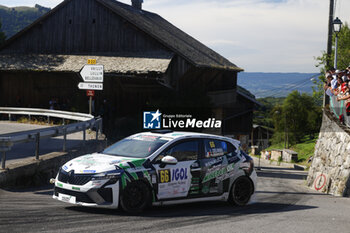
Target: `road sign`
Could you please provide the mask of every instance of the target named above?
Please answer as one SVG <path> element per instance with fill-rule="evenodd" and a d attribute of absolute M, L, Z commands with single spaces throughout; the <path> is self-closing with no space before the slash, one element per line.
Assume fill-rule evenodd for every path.
<path fill-rule="evenodd" d="M 323 191 L 326 187 L 327 182 L 328 178 L 328 175 L 323 173 L 318 172 L 317 174 L 316 172 L 316 179 L 314 181 L 314 189 L 317 191 Z"/>
<path fill-rule="evenodd" d="M 88 59 L 87 64 L 92 65 L 96 65 L 96 61 L 97 63 L 96 59 Z"/>
<path fill-rule="evenodd" d="M 104 69 L 103 65 L 85 65 L 81 71 L 80 74 L 84 81 L 85 82 L 97 82 L 102 83 L 103 81 L 104 73 Z"/>
<path fill-rule="evenodd" d="M 103 90 L 103 84 L 101 83 L 93 83 L 81 82 L 78 84 L 78 88 L 84 90 Z"/>
<path fill-rule="evenodd" d="M 93 90 L 87 90 L 86 93 L 87 93 L 87 97 L 94 97 L 95 95 L 95 91 Z"/>

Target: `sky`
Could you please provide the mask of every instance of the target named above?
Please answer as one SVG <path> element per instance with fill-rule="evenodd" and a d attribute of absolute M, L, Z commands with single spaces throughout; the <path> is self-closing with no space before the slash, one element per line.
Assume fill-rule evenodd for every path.
<path fill-rule="evenodd" d="M 190 35 L 216 51 L 247 72 L 304 72 L 311 73 L 318 72 L 319 68 L 315 67 L 316 62 L 315 57 L 320 56 L 322 52 L 326 50 L 327 42 L 329 6 L 329 0 L 144 0 L 143 9 L 157 13 Z M 37 3 L 43 6 L 54 8 L 62 0 L 0 0 L 0 5 L 13 6 L 33 6 Z M 350 23 L 350 0 L 335 0 L 336 4 L 335 15 L 345 22 Z M 130 4 L 131 0 L 120 0 L 120 2 Z"/>

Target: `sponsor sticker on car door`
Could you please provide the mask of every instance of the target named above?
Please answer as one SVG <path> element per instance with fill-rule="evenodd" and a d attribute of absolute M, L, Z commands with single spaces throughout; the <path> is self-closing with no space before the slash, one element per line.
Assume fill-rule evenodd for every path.
<path fill-rule="evenodd" d="M 158 199 L 166 199 L 170 198 L 187 197 L 188 193 L 191 183 L 191 179 L 192 177 L 190 171 L 190 167 L 193 162 L 189 161 L 187 162 L 181 162 L 174 166 L 163 169 L 160 168 L 158 171 Z"/>

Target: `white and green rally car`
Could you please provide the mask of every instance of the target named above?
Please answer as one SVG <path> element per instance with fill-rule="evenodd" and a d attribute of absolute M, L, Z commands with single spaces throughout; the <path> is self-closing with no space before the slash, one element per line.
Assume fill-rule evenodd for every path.
<path fill-rule="evenodd" d="M 113 208 L 122 207 L 125 211 L 134 213 L 139 212 L 149 205 L 161 205 L 202 201 L 220 200 L 227 201 L 239 205 L 244 205 L 248 203 L 256 187 L 256 173 L 254 169 L 253 160 L 240 149 L 239 141 L 225 137 L 198 133 L 163 131 L 134 134 L 116 143 L 99 153 L 85 155 L 72 160 L 61 167 L 54 182 L 55 184 L 53 198 L 68 203 L 85 206 Z"/>

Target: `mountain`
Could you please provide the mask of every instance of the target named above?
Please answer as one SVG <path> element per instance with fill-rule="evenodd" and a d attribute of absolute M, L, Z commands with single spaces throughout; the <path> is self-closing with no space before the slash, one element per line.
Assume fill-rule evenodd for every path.
<path fill-rule="evenodd" d="M 291 91 L 296 90 L 307 93 L 312 94 L 312 88 L 313 84 L 312 79 L 315 78 L 315 79 L 320 75 L 317 73 L 273 73 L 251 72 L 243 72 L 238 74 L 238 84 L 249 91 L 258 98 L 271 97 L 284 97 L 288 95 Z"/>
<path fill-rule="evenodd" d="M 15 7 L 11 8 L 1 5 L 0 6 L 0 22 L 2 23 L 2 27 L 1 29 L 5 34 L 7 38 L 8 39 L 19 31 L 27 26 L 44 14 L 51 10 L 50 8 L 46 8 L 41 6 L 37 4 L 35 7 Z"/>

